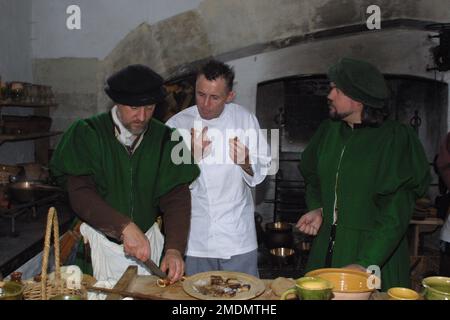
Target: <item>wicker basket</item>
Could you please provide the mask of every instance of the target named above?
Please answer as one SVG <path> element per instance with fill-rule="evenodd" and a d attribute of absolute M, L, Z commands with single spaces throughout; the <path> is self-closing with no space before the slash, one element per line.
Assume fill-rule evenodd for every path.
<path fill-rule="evenodd" d="M 83 284 L 80 289 L 71 289 L 67 288 L 66 283 L 61 278 L 60 253 L 59 231 L 59 227 L 57 215 L 55 208 L 51 207 L 48 212 L 47 222 L 44 247 L 42 261 L 42 265 L 41 282 L 32 282 L 25 285 L 24 294 L 24 300 L 48 300 L 59 295 L 78 295 L 85 299 L 88 296 Z M 52 231 L 52 226 L 53 224 L 55 261 L 55 275 L 54 280 L 50 280 L 47 273 L 50 247 L 50 239 Z"/>

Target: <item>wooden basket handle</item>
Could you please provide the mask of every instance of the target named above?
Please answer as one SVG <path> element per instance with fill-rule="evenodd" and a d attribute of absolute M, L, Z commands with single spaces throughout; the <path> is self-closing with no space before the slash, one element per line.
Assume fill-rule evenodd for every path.
<path fill-rule="evenodd" d="M 60 266 L 60 251 L 59 230 L 59 226 L 57 214 L 55 207 L 51 207 L 48 212 L 44 246 L 42 261 L 42 269 L 41 288 L 42 300 L 47 300 L 47 276 L 48 264 L 50 248 L 50 243 L 52 231 L 51 229 L 53 224 L 54 245 L 55 263 L 55 281 L 56 287 L 62 289 L 61 273 Z"/>

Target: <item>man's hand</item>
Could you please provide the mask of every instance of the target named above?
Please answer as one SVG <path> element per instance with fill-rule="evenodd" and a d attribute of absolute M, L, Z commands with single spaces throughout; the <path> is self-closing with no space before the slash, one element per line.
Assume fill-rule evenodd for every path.
<path fill-rule="evenodd" d="M 212 141 L 208 139 L 207 133 L 208 127 L 204 127 L 201 133 L 200 133 L 193 128 L 191 128 L 191 152 L 194 158 L 197 163 L 202 159 L 208 156 L 211 152 L 211 145 Z"/>
<path fill-rule="evenodd" d="M 253 176 L 253 171 L 250 162 L 249 155 L 249 151 L 247 147 L 239 141 L 238 137 L 234 137 L 236 138 L 229 139 L 229 144 L 230 148 L 229 151 L 229 155 L 233 162 L 238 165 L 248 174 L 252 176 Z"/>
<path fill-rule="evenodd" d="M 171 284 L 174 283 L 182 278 L 184 274 L 184 263 L 183 258 L 181 254 L 178 250 L 174 249 L 168 249 L 165 254 L 162 260 L 161 265 L 161 271 L 165 272 L 169 271 L 168 276 L 168 280 L 169 278 Z"/>
<path fill-rule="evenodd" d="M 150 256 L 151 250 L 149 240 L 139 228 L 137 225 L 132 222 L 126 226 L 122 232 L 122 236 L 124 249 L 125 254 L 136 258 L 141 261 L 146 261 Z"/>
<path fill-rule="evenodd" d="M 323 220 L 322 213 L 322 208 L 318 208 L 318 209 L 313 210 L 303 215 L 302 216 L 297 223 L 296 226 L 300 231 L 308 235 L 312 235 L 315 236 L 320 228 Z"/>

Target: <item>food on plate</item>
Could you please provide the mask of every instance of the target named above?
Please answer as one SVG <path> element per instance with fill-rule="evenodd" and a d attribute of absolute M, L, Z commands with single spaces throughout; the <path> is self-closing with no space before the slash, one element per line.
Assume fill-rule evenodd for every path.
<path fill-rule="evenodd" d="M 218 275 L 211 275 L 209 281 L 206 279 L 202 279 L 195 282 L 194 285 L 195 290 L 206 296 L 219 297 L 225 298 L 229 297 L 230 298 L 236 296 L 236 294 L 249 291 L 251 287 L 251 285 L 240 280 L 236 278 L 224 278 Z"/>

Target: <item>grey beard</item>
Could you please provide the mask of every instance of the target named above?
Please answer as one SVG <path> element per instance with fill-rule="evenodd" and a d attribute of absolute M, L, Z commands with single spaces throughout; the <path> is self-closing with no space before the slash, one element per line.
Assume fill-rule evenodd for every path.
<path fill-rule="evenodd" d="M 131 127 L 127 126 L 124 127 L 131 133 L 136 136 L 140 135 L 142 133 L 147 129 L 147 125 L 142 128 L 143 129 L 135 130 L 131 129 Z"/>
<path fill-rule="evenodd" d="M 139 130 L 133 130 L 130 125 L 125 125 L 122 120 L 120 113 L 117 110 L 116 113 L 117 117 L 123 126 L 132 134 L 136 136 L 140 135 L 142 133 L 147 129 L 148 123 L 141 129 Z"/>

